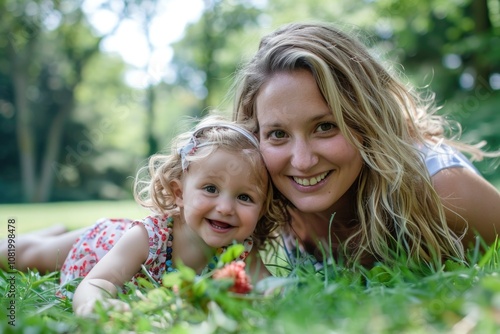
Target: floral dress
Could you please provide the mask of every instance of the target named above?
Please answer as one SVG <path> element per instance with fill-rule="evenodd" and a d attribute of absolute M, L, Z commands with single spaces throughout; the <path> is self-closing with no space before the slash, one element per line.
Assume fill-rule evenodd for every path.
<path fill-rule="evenodd" d="M 149 275 L 157 282 L 161 284 L 161 279 L 163 275 L 167 270 L 167 257 L 168 253 L 172 253 L 172 245 L 170 236 L 172 231 L 173 218 L 167 215 L 162 216 L 149 216 L 141 220 L 119 219 L 110 219 L 106 218 L 98 220 L 95 224 L 85 231 L 75 243 L 69 253 L 61 269 L 61 274 L 60 278 L 62 290 L 64 295 L 71 295 L 63 288 L 76 279 L 85 277 L 102 257 L 113 247 L 129 228 L 136 225 L 141 224 L 146 228 L 149 239 L 149 253 L 144 265 Z M 240 256 L 239 260 L 244 260 L 252 249 L 253 242 L 251 238 L 247 238 L 243 243 L 245 250 Z M 213 264 L 218 262 L 218 257 L 224 252 L 227 247 L 217 249 L 216 254 L 208 266 L 207 270 L 213 269 Z M 138 272 L 132 279 L 133 284 L 137 284 L 138 277 L 147 278 L 146 274 L 142 272 Z"/>

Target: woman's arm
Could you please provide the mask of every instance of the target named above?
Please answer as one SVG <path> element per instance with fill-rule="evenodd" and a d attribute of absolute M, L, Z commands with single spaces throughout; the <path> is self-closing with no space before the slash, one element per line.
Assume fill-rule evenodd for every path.
<path fill-rule="evenodd" d="M 492 244 L 500 232 L 500 192 L 483 178 L 471 171 L 465 168 L 448 168 L 437 173 L 432 178 L 434 186 L 440 197 L 445 207 L 448 226 L 460 235 L 466 227 L 467 231 L 464 237 L 463 242 L 464 246 L 468 247 L 475 242 L 474 236 L 477 232 L 487 244 Z"/>
<path fill-rule="evenodd" d="M 146 230 L 141 224 L 133 227 L 124 234 L 115 245 L 95 266 L 82 281 L 76 289 L 73 299 L 73 310 L 79 315 L 84 315 L 92 312 L 95 302 L 104 298 L 112 297 L 116 297 L 117 293 L 117 287 L 121 287 L 127 282 L 139 271 L 141 266 L 148 257 L 149 249 L 149 238 Z"/>
<path fill-rule="evenodd" d="M 256 247 L 253 247 L 245 260 L 246 264 L 249 269 L 249 273 L 253 283 L 265 278 L 271 276 L 270 272 L 264 264 L 263 260 L 259 251 Z"/>

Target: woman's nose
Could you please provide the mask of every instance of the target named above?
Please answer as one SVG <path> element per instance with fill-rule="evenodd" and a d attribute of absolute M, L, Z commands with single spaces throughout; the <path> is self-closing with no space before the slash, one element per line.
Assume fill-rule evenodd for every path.
<path fill-rule="evenodd" d="M 319 160 L 317 155 L 312 147 L 309 142 L 303 139 L 296 139 L 292 148 L 291 156 L 291 165 L 296 169 L 300 171 L 306 171 L 308 170 L 317 164 Z"/>

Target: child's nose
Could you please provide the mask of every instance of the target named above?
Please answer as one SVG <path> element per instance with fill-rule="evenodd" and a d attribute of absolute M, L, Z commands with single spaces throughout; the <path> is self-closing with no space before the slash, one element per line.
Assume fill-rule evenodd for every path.
<path fill-rule="evenodd" d="M 234 214 L 234 205 L 233 200 L 226 198 L 220 198 L 217 204 L 217 211 L 223 215 L 230 215 Z"/>

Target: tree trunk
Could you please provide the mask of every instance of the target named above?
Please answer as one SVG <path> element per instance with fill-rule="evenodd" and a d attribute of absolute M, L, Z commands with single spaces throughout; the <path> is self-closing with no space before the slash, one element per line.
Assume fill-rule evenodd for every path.
<path fill-rule="evenodd" d="M 154 112 L 154 108 L 156 100 L 156 96 L 155 87 L 150 83 L 147 88 L 147 99 L 146 104 L 147 120 L 147 124 L 146 128 L 147 130 L 147 139 L 149 148 L 149 152 L 148 156 L 150 156 L 157 153 L 158 149 L 158 142 L 154 134 L 154 119 L 155 117 Z"/>
<path fill-rule="evenodd" d="M 475 36 L 481 40 L 481 43 L 484 43 L 484 39 L 489 37 L 487 35 L 492 32 L 492 24 L 489 15 L 488 0 L 473 0 L 471 4 L 472 13 L 472 17 L 475 23 L 475 27 L 474 32 Z M 489 62 L 485 61 L 483 56 L 490 53 L 491 45 L 484 45 L 477 50 L 473 55 L 473 65 L 477 72 L 475 83 L 476 87 L 483 85 L 489 81 L 489 77 L 491 73 L 491 69 Z"/>
<path fill-rule="evenodd" d="M 34 146 L 34 131 L 29 103 L 26 93 L 28 90 L 28 72 L 29 66 L 28 55 L 32 55 L 35 42 L 34 38 L 28 39 L 24 48 L 19 45 L 14 45 L 14 41 L 8 37 L 9 56 L 12 67 L 12 79 L 14 87 L 14 100 L 16 111 L 17 140 L 20 159 L 21 179 L 24 198 L 25 201 L 29 202 L 33 201 L 36 187 L 36 156 Z"/>
<path fill-rule="evenodd" d="M 37 188 L 36 195 L 34 199 L 37 202 L 45 202 L 49 201 L 53 184 L 54 176 L 54 172 L 53 165 L 57 160 L 59 156 L 63 134 L 64 126 L 68 117 L 72 112 L 74 105 L 74 96 L 73 91 L 70 91 L 64 104 L 59 108 L 59 111 L 53 120 L 50 127 L 46 144 L 45 153 L 42 160 L 40 181 Z"/>

